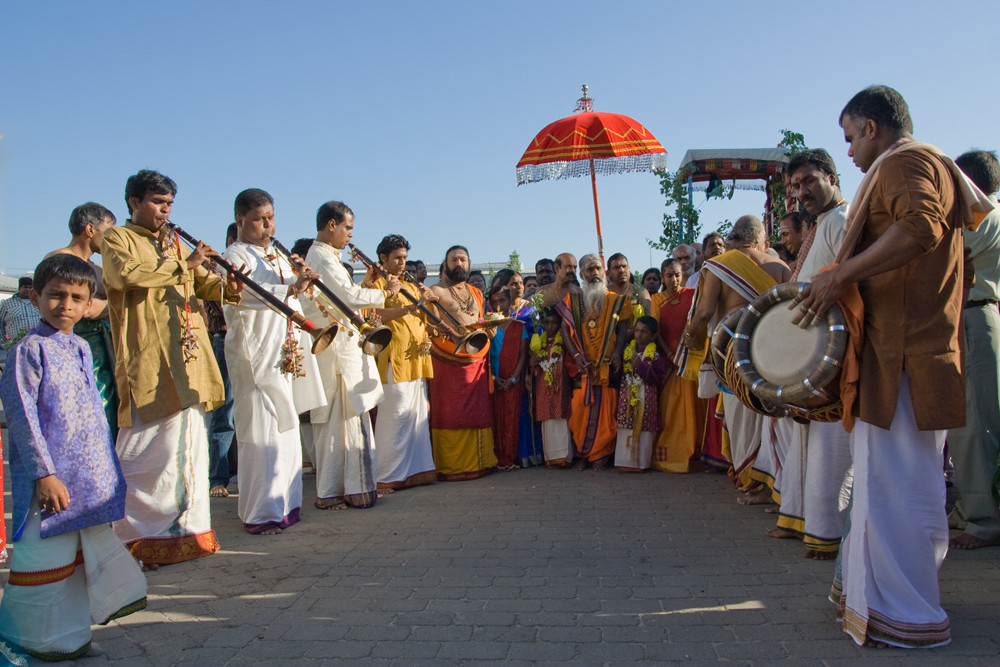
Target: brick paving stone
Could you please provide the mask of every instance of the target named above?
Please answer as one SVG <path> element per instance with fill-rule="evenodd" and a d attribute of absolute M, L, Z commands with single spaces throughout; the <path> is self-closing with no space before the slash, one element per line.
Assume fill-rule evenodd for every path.
<path fill-rule="evenodd" d="M 247 535 L 236 517 L 236 499 L 212 499 L 213 515 L 222 550 L 210 557 L 149 573 L 149 609 L 93 631 L 107 655 L 79 662 L 85 667 L 109 665 L 246 664 L 355 665 L 598 664 L 817 664 L 994 665 L 1000 650 L 1000 567 L 995 550 L 950 553 L 940 571 L 942 601 L 952 620 L 953 646 L 926 652 L 858 649 L 834 620 L 834 607 L 826 600 L 834 564 L 803 559 L 802 543 L 767 539 L 762 532 L 774 525 L 774 517 L 754 508 L 738 507 L 729 481 L 719 475 L 620 475 L 534 469 L 462 483 L 440 484 L 397 492 L 367 511 L 321 512 L 310 506 L 315 476 L 306 475 L 302 522 L 275 538 Z"/>

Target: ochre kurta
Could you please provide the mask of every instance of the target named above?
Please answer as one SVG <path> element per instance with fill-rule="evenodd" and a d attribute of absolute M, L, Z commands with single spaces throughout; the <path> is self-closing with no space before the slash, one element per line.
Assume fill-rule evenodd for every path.
<path fill-rule="evenodd" d="M 130 410 L 133 401 L 143 422 L 148 424 L 200 403 L 209 411 L 224 403 L 224 388 L 197 299 L 220 301 L 223 295 L 222 280 L 202 266 L 189 270 L 185 264 L 190 251 L 170 235 L 175 247 L 164 250 L 165 233 L 159 236 L 128 221 L 123 227 L 112 227 L 104 233 L 101 252 L 116 356 L 116 380 L 119 396 L 118 422 L 120 427 L 132 426 Z M 185 323 L 185 301 L 190 305 L 190 314 L 198 345 L 195 358 L 185 361 L 180 342 Z"/>

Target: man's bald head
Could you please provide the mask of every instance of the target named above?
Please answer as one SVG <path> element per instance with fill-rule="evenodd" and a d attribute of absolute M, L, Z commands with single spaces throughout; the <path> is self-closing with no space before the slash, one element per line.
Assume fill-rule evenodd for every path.
<path fill-rule="evenodd" d="M 575 256 L 570 253 L 561 253 L 555 258 L 554 263 L 558 285 L 564 285 L 571 282 L 576 275 L 577 267 L 577 261 Z"/>

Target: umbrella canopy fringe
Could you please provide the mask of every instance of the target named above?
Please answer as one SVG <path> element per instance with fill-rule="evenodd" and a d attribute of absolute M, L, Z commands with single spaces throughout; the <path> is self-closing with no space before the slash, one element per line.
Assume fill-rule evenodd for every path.
<path fill-rule="evenodd" d="M 535 165 L 524 165 L 516 168 L 518 185 L 545 180 L 558 180 L 590 175 L 590 161 L 585 158 L 572 161 L 552 162 Z M 614 157 L 593 159 L 594 172 L 598 174 L 618 174 L 628 172 L 666 170 L 666 152 L 652 154 L 619 156 Z"/>

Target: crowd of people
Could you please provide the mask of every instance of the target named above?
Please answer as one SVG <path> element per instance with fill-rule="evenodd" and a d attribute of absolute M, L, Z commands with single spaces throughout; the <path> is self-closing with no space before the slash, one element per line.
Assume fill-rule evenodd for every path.
<path fill-rule="evenodd" d="M 907 103 L 893 89 L 880 86 L 860 91 L 838 116 L 852 159 L 866 175 L 853 203 L 844 200 L 833 158 L 822 148 L 794 154 L 786 169 L 790 213 L 777 221 L 784 257 L 768 244 L 765 226 L 755 216 L 742 216 L 725 236 L 713 232 L 638 276 L 624 255 L 562 254 L 539 260 L 527 277 L 513 268 L 476 276 L 466 247 L 457 244 L 445 251 L 438 284 L 426 285 L 426 265 L 409 259 L 410 242 L 394 233 L 380 241 L 366 274 L 357 284 L 349 264 L 354 212 L 339 200 L 318 207 L 315 238 L 299 239 L 288 252 L 276 241 L 275 202 L 265 190 L 239 192 L 223 253 L 191 240 L 168 220 L 178 186 L 163 174 L 144 169 L 128 179 L 124 193 L 130 217 L 121 227 L 104 205 L 85 203 L 70 214 L 71 243 L 42 260 L 23 296 L 39 313 L 9 355 L 0 390 L 7 417 L 14 507 L 11 576 L 0 606 L 0 636 L 40 658 L 64 658 L 87 652 L 91 622 L 104 622 L 145 606 L 144 570 L 210 555 L 218 549 L 208 499 L 230 495 L 231 464 L 238 466 L 238 514 L 247 533 L 275 536 L 301 520 L 303 462 L 316 475 L 316 509 L 370 508 L 387 494 L 436 481 L 462 481 L 536 465 L 575 470 L 682 473 L 703 469 L 728 472 L 741 505 L 773 504 L 777 522 L 769 537 L 802 539 L 808 559 L 838 561 L 831 597 L 847 632 L 860 644 L 929 647 L 950 642 L 948 619 L 938 600 L 937 571 L 949 546 L 948 523 L 960 530 L 950 546 L 975 549 L 1000 542 L 1000 513 L 995 493 L 1000 413 L 998 382 L 1000 249 L 999 164 L 991 152 L 971 151 L 953 162 L 930 145 L 914 141 Z M 839 299 L 853 336 L 841 364 L 841 421 L 768 416 L 713 365 L 711 343 L 715 330 L 777 284 L 807 282 L 792 305 L 798 326 L 814 326 Z M 945 438 L 961 498 L 950 516 L 945 515 Z"/>

